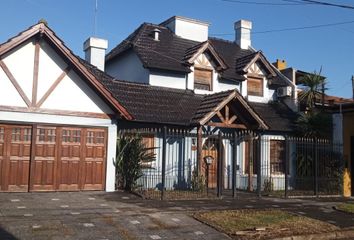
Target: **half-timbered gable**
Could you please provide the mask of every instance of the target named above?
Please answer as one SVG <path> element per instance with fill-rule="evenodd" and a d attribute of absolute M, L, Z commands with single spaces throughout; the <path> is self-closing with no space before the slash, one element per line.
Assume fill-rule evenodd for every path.
<path fill-rule="evenodd" d="M 106 163 L 115 157 L 116 119 L 131 119 L 130 115 L 120 103 L 113 97 L 107 89 L 87 68 L 83 61 L 73 54 L 54 33 L 43 22 L 31 27 L 5 43 L 0 45 L 0 130 L 1 134 L 0 145 L 0 191 L 53 191 L 102 190 L 113 191 L 115 170 L 113 166 Z"/>

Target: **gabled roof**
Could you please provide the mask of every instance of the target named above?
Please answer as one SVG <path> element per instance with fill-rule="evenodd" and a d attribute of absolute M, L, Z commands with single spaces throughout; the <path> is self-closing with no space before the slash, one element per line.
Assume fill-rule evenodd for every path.
<path fill-rule="evenodd" d="M 262 52 L 260 51 L 256 51 L 258 52 L 255 52 L 237 59 L 236 62 L 236 71 L 240 73 L 245 74 L 247 73 L 249 68 L 255 63 L 258 62 L 263 66 L 264 70 L 268 73 L 268 77 L 276 77 L 277 75 L 272 66 L 266 59 Z"/>
<path fill-rule="evenodd" d="M 111 60 L 127 51 L 132 50 L 136 53 L 145 68 L 168 70 L 186 73 L 191 72 L 184 59 L 186 50 L 200 43 L 198 42 L 181 38 L 173 34 L 168 28 L 158 25 L 148 23 L 144 23 L 124 40 L 109 52 L 106 57 L 106 63 L 108 66 Z M 159 41 L 154 40 L 152 35 L 155 28 L 161 31 L 159 35 Z"/>
<path fill-rule="evenodd" d="M 103 84 L 91 73 L 87 69 L 82 63 L 79 57 L 73 54 L 70 49 L 66 47 L 64 43 L 46 24 L 42 23 L 37 24 L 32 26 L 26 30 L 20 33 L 16 36 L 10 39 L 6 42 L 0 45 L 0 60 L 2 56 L 33 37 L 37 36 L 41 38 L 46 40 L 73 68 L 76 72 L 80 74 L 90 87 L 94 89 L 96 93 L 97 93 L 117 112 L 126 119 L 130 120 L 132 117 L 128 112 L 120 103 L 116 98 L 112 97 L 111 93 L 107 90 Z"/>
<path fill-rule="evenodd" d="M 188 64 L 193 65 L 196 59 L 203 53 L 208 52 L 209 54 L 213 59 L 217 66 L 217 70 L 219 71 L 226 70 L 228 67 L 222 58 L 221 58 L 212 45 L 209 41 L 205 41 L 190 48 L 186 50 L 186 53 L 184 59 Z"/>
<path fill-rule="evenodd" d="M 268 104 L 263 103 L 256 105 L 267 110 L 258 112 L 252 103 L 248 102 L 235 90 L 226 91 L 208 95 L 195 94 L 193 91 L 154 86 L 138 83 L 134 83 L 115 79 L 83 60 L 82 61 L 89 71 L 96 76 L 111 93 L 111 94 L 121 102 L 131 114 L 134 120 L 138 122 L 176 125 L 185 126 L 194 126 L 199 124 L 207 118 L 211 118 L 213 113 L 217 108 L 221 107 L 233 99 L 236 99 L 235 103 L 241 103 L 235 107 L 249 112 L 249 118 L 254 120 L 266 129 L 276 131 L 291 131 L 292 128 L 287 129 L 277 127 L 283 125 L 280 123 L 291 121 L 284 118 L 276 113 L 274 113 L 275 109 L 269 108 Z M 293 112 L 288 108 L 283 108 L 284 116 Z M 278 117 L 273 118 L 274 114 Z"/>
<path fill-rule="evenodd" d="M 199 107 L 192 120 L 192 122 L 196 122 L 203 125 L 210 121 L 212 117 L 216 115 L 216 112 L 222 109 L 226 105 L 230 103 L 234 105 L 236 100 L 237 108 L 238 110 L 243 112 L 245 116 L 243 117 L 257 124 L 259 129 L 267 129 L 269 128 L 260 116 L 256 113 L 245 99 L 241 95 L 237 90 L 230 90 L 226 91 L 217 93 L 209 95 L 205 95 L 202 102 Z"/>

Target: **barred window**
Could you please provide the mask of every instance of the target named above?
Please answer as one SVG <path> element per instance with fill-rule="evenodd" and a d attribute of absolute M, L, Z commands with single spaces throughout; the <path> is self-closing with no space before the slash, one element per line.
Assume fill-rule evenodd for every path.
<path fill-rule="evenodd" d="M 281 140 L 270 140 L 270 161 L 271 173 L 274 174 L 284 174 L 285 172 L 285 142 Z"/>

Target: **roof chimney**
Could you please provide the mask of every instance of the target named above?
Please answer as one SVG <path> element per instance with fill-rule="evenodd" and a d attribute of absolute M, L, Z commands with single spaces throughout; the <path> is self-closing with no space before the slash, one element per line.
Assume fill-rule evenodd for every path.
<path fill-rule="evenodd" d="M 159 36 L 161 32 L 158 28 L 155 28 L 153 31 L 153 36 L 155 41 L 159 41 L 159 39 L 160 41 Z"/>
<path fill-rule="evenodd" d="M 185 17 L 179 16 L 174 16 L 159 24 L 162 26 L 164 26 L 168 28 L 175 34 L 185 39 L 193 40 L 194 41 L 203 42 L 208 40 L 208 33 L 209 23 L 202 21 Z"/>
<path fill-rule="evenodd" d="M 87 61 L 101 70 L 104 71 L 105 63 L 105 51 L 108 47 L 108 41 L 106 40 L 93 37 L 89 37 L 84 43 L 83 48 L 85 52 L 85 60 Z"/>
<path fill-rule="evenodd" d="M 276 59 L 276 62 L 272 64 L 277 68 L 277 69 L 281 71 L 282 70 L 283 70 L 287 68 L 287 62 L 284 60 L 282 60 Z"/>
<path fill-rule="evenodd" d="M 234 26 L 235 32 L 235 42 L 239 45 L 241 49 L 249 49 L 249 48 L 251 45 L 251 36 L 252 22 L 247 20 L 240 20 L 236 22 L 235 22 Z"/>

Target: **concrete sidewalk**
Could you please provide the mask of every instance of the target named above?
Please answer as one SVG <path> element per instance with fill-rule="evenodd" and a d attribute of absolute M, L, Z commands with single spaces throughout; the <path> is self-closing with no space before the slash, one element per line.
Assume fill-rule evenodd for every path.
<path fill-rule="evenodd" d="M 236 199 L 226 198 L 219 200 L 162 201 L 150 200 L 144 200 L 134 195 L 121 192 L 114 193 L 94 192 L 59 192 L 57 193 L 0 193 L 0 239 L 141 239 L 229 239 L 225 235 L 197 221 L 190 216 L 192 212 L 199 211 L 237 209 L 250 209 L 254 208 L 261 209 L 282 209 L 302 215 L 328 222 L 342 228 L 354 227 L 354 215 L 336 211 L 332 207 L 347 199 L 308 199 L 302 200 L 296 199 L 258 198 L 254 195 L 240 192 Z"/>

